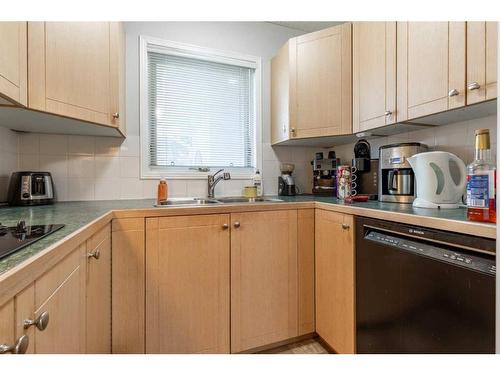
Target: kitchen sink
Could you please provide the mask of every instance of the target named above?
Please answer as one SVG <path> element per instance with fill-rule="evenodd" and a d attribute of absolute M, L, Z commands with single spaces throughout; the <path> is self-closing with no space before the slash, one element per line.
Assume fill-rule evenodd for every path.
<path fill-rule="evenodd" d="M 172 198 L 155 205 L 155 207 L 176 206 L 182 206 L 191 205 L 195 206 L 204 205 L 218 204 L 222 203 L 217 200 L 213 199 L 197 198 Z"/>
<path fill-rule="evenodd" d="M 155 207 L 187 206 L 200 206 L 216 204 L 245 203 L 273 203 L 284 202 L 280 199 L 261 197 L 252 198 L 242 197 L 222 197 L 217 199 L 195 198 L 172 198 L 159 204 L 155 204 Z"/>
<path fill-rule="evenodd" d="M 260 197 L 253 198 L 241 197 L 224 197 L 222 198 L 217 198 L 218 201 L 222 203 L 253 203 L 268 202 L 270 203 L 283 202 L 283 200 L 279 199 Z"/>

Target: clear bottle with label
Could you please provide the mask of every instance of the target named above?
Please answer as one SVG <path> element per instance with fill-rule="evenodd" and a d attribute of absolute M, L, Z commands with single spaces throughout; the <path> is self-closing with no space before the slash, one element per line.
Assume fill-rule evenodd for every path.
<path fill-rule="evenodd" d="M 467 168 L 467 216 L 468 220 L 485 222 L 491 222 L 496 223 L 496 168 L 491 157 L 489 129 L 479 129 L 475 131 L 475 156 L 474 160 Z"/>
<path fill-rule="evenodd" d="M 253 177 L 253 185 L 256 187 L 257 191 L 256 193 L 258 197 L 262 196 L 263 194 L 262 181 L 262 177 L 259 170 L 256 170 L 255 174 Z"/>

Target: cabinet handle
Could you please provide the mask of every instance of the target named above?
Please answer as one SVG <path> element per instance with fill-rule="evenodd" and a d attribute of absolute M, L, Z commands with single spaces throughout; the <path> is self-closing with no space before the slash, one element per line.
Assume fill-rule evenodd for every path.
<path fill-rule="evenodd" d="M 296 135 L 295 131 L 296 132 L 295 128 L 291 128 L 290 131 L 292 134 L 292 136 L 295 136 Z"/>
<path fill-rule="evenodd" d="M 241 222 L 237 221 L 235 222 L 234 223 L 234 228 L 239 228 L 240 227 L 240 223 Z"/>
<path fill-rule="evenodd" d="M 229 228 L 229 225 L 226 223 L 225 223 L 222 225 L 222 229 L 225 230 Z"/>
<path fill-rule="evenodd" d="M 449 91 L 448 96 L 451 97 L 459 95 L 459 91 L 457 89 L 453 89 Z"/>
<path fill-rule="evenodd" d="M 100 258 L 100 253 L 99 249 L 98 249 L 93 252 L 88 253 L 87 256 L 89 258 L 95 258 L 96 260 Z"/>
<path fill-rule="evenodd" d="M 480 88 L 481 87 L 477 82 L 473 82 L 469 84 L 468 84 L 467 88 L 469 89 L 467 90 L 476 90 Z"/>
<path fill-rule="evenodd" d="M 119 114 L 120 113 L 116 112 L 112 114 L 112 117 L 115 119 L 119 119 Z"/>
<path fill-rule="evenodd" d="M 38 330 L 42 331 L 46 329 L 49 323 L 49 314 L 47 311 L 43 311 L 37 318 L 33 320 L 29 319 L 25 319 L 23 323 L 24 330 L 25 329 L 26 329 L 33 325 L 37 327 Z"/>
<path fill-rule="evenodd" d="M 344 224 L 342 224 L 342 229 L 347 230 L 351 227 L 347 224 L 342 223 Z"/>
<path fill-rule="evenodd" d="M 27 350 L 29 345 L 29 338 L 27 335 L 23 335 L 12 345 L 0 344 L 0 354 L 10 353 L 15 354 L 22 354 L 26 353 Z"/>
<path fill-rule="evenodd" d="M 388 117 L 392 116 L 392 111 L 385 111 L 385 116 Z"/>

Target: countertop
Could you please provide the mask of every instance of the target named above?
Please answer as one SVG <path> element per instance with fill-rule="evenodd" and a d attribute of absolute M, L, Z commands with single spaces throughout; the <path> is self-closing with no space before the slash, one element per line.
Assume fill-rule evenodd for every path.
<path fill-rule="evenodd" d="M 15 225 L 19 219 L 25 220 L 27 225 L 44 224 L 65 224 L 64 228 L 0 260 L 0 276 L 30 258 L 67 237 L 105 215 L 113 213 L 113 217 L 156 216 L 185 213 L 211 213 L 219 211 L 234 211 L 251 208 L 254 210 L 271 205 L 270 203 L 244 204 L 226 204 L 178 208 L 174 207 L 163 208 L 153 208 L 154 200 L 150 199 L 142 200 L 85 201 L 75 202 L 62 202 L 47 206 L 25 207 L 0 207 L 0 223 L 9 226 Z M 429 209 L 418 209 L 406 204 L 385 203 L 374 201 L 345 204 L 334 198 L 305 195 L 292 197 L 275 197 L 292 204 L 308 204 L 312 207 L 321 208 L 362 216 L 372 217 L 430 227 L 459 232 L 480 235 L 491 238 L 496 238 L 496 226 L 492 224 L 475 223 L 467 221 L 465 208 L 447 210 Z M 272 203 L 273 208 L 278 207 L 284 203 Z"/>

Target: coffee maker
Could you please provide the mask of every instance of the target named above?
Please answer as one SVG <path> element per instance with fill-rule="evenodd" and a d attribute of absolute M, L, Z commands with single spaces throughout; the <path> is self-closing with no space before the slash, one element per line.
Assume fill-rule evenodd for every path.
<path fill-rule="evenodd" d="M 378 179 L 379 159 L 371 159 L 371 148 L 369 142 L 361 138 L 354 146 L 354 159 L 352 159 L 352 165 L 354 172 L 353 172 L 356 177 L 353 186 L 353 191 L 358 195 L 367 195 L 369 200 L 376 200 L 378 197 Z"/>
<path fill-rule="evenodd" d="M 428 147 L 422 143 L 413 142 L 411 143 L 390 144 L 379 148 L 379 200 L 385 202 L 412 203 L 416 196 L 415 191 L 415 175 L 407 159 L 412 156 L 419 153 L 428 151 Z"/>
<path fill-rule="evenodd" d="M 278 196 L 296 196 L 296 187 L 294 179 L 292 176 L 294 169 L 294 164 L 288 163 L 282 163 L 280 166 L 281 176 L 278 177 Z"/>
<path fill-rule="evenodd" d="M 340 164 L 340 160 L 336 158 L 335 151 L 329 151 L 327 159 L 323 159 L 323 152 L 316 153 L 315 158 L 311 163 L 313 170 L 313 184 L 312 193 L 315 195 L 332 196 L 336 196 L 336 167 Z"/>

